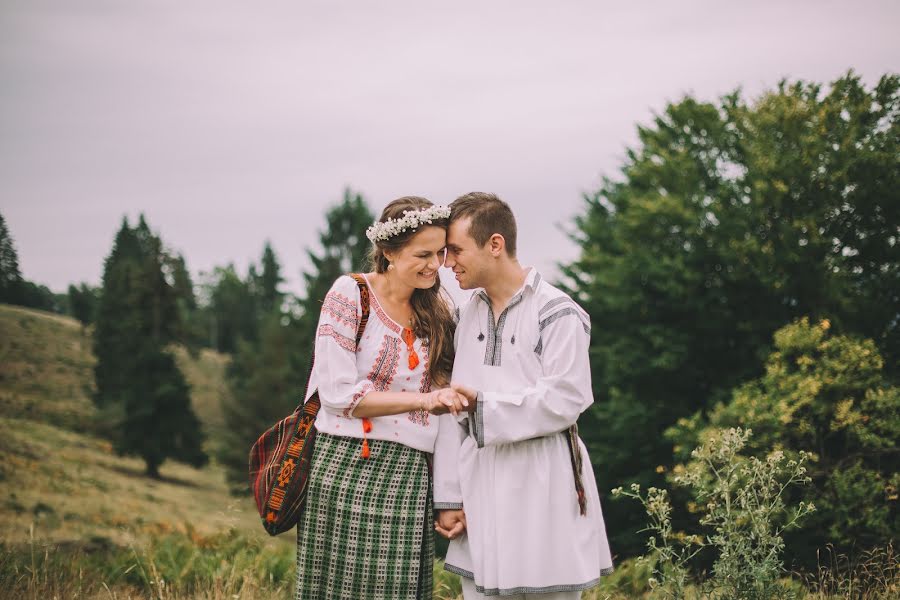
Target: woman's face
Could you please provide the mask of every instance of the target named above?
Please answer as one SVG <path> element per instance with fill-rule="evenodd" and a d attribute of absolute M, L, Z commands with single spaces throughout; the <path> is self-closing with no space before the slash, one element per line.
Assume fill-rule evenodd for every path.
<path fill-rule="evenodd" d="M 418 232 L 400 249 L 391 251 L 385 251 L 385 256 L 395 268 L 390 271 L 390 276 L 397 278 L 399 282 L 413 288 L 426 289 L 433 287 L 437 280 L 438 268 L 443 265 L 446 245 L 446 230 L 442 227 L 427 225 L 420 228 Z"/>

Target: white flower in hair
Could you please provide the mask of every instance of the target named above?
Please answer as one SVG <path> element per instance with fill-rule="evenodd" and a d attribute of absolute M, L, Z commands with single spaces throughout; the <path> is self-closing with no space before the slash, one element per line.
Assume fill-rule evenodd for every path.
<path fill-rule="evenodd" d="M 423 224 L 430 224 L 435 220 L 450 218 L 451 208 L 437 205 L 433 205 L 422 209 L 404 211 L 403 217 L 375 223 L 366 230 L 366 236 L 372 242 L 383 241 L 408 230 L 414 230 Z"/>

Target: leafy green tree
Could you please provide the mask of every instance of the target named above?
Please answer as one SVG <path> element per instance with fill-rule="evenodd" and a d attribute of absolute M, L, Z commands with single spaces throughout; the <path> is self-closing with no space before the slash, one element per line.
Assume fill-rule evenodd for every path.
<path fill-rule="evenodd" d="M 897 377 L 900 360 L 900 262 L 896 261 L 900 216 L 900 108 L 897 76 L 885 76 L 870 90 L 852 73 L 834 82 L 827 91 L 817 84 L 785 82 L 749 104 L 736 92 L 713 104 L 688 97 L 670 105 L 648 126 L 638 128 L 640 144 L 629 151 L 619 180 L 605 180 L 600 189 L 586 197 L 586 212 L 577 219 L 573 237 L 581 246 L 581 258 L 563 267 L 569 289 L 591 314 L 593 325 L 591 356 L 597 404 L 581 423 L 602 489 L 634 481 L 646 486 L 660 483 L 662 466 L 671 463 L 672 447 L 661 433 L 678 419 L 726 399 L 735 385 L 759 375 L 774 330 L 805 314 L 817 319 L 828 315 L 841 330 L 875 340 L 887 363 L 889 377 Z M 640 549 L 638 513 L 614 504 L 609 508 L 614 546 L 625 555 Z"/>
<path fill-rule="evenodd" d="M 18 257 L 13 239 L 1 213 L 0 215 L 0 302 L 14 304 L 19 303 L 21 296 L 22 277 L 18 263 Z"/>
<path fill-rule="evenodd" d="M 163 267 L 170 258 L 164 253 L 161 239 L 153 234 L 142 215 L 133 229 L 125 218 L 116 236 L 113 248 L 104 265 L 103 283 L 97 310 L 94 337 L 96 393 L 93 400 L 101 410 L 101 429 L 113 442 L 116 452 L 141 456 L 145 461 L 148 475 L 158 477 L 160 464 L 168 457 L 198 466 L 207 461 L 201 447 L 203 435 L 190 404 L 189 389 L 173 358 L 164 348 L 178 340 L 180 325 L 175 291 L 166 279 Z"/>
<path fill-rule="evenodd" d="M 813 486 L 798 493 L 801 500 L 817 505 L 804 528 L 787 536 L 788 550 L 796 562 L 815 567 L 816 550 L 833 543 L 841 553 L 881 546 L 899 538 L 897 495 L 900 488 L 900 412 L 900 388 L 886 380 L 883 359 L 872 340 L 833 334 L 830 320 L 812 324 L 805 318 L 778 330 L 774 335 L 775 348 L 768 359 L 764 375 L 738 387 L 729 401 L 715 405 L 708 417 L 699 412 L 681 420 L 666 433 L 675 445 L 677 461 L 693 461 L 687 450 L 718 435 L 720 431 L 731 427 L 752 428 L 753 436 L 746 449 L 756 456 L 763 456 L 777 447 L 794 456 L 804 451 L 812 454 L 813 462 L 808 466 Z"/>
<path fill-rule="evenodd" d="M 218 451 L 218 460 L 226 466 L 228 481 L 238 490 L 247 490 L 247 454 L 251 446 L 266 429 L 292 412 L 303 399 L 311 364 L 312 350 L 321 303 L 334 280 L 342 274 L 363 269 L 370 243 L 363 234 L 374 218 L 362 197 L 347 189 L 341 202 L 328 210 L 325 216 L 326 226 L 319 234 L 320 251 L 307 250 L 313 268 L 304 274 L 307 294 L 300 301 L 300 315 L 275 310 L 264 318 L 258 341 L 246 340 L 239 342 L 228 371 L 230 396 L 223 404 L 226 426 Z M 263 280 L 268 272 L 278 271 L 266 268 L 268 251 L 263 254 Z M 276 282 L 274 289 L 276 293 L 269 296 L 280 298 Z M 281 281 L 279 276 L 268 281 Z"/>

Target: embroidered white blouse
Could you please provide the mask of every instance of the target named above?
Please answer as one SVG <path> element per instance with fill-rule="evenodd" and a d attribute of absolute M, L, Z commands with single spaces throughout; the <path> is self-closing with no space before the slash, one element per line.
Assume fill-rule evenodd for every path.
<path fill-rule="evenodd" d="M 479 289 L 461 309 L 455 337 L 456 354 L 452 380 L 480 391 L 475 414 L 467 418 L 444 415 L 435 453 L 435 508 L 465 508 L 468 534 L 451 541 L 444 568 L 474 580 L 477 589 L 485 595 L 562 592 L 586 589 L 596 584 L 601 576 L 613 568 L 596 484 L 584 444 L 580 443 L 587 508 L 586 515 L 580 515 L 566 431 L 593 402 L 588 354 L 590 324 L 588 315 L 570 297 L 545 281 L 531 268 L 524 283 L 497 320 L 485 291 Z"/>
<path fill-rule="evenodd" d="M 363 438 L 362 419 L 353 417 L 353 409 L 370 391 L 427 392 L 432 388 L 428 374 L 428 347 L 416 338 L 412 346 L 420 360 L 414 369 L 409 368 L 407 344 L 402 340 L 403 327 L 391 319 L 382 308 L 373 289 L 369 286 L 370 314 L 358 348 L 355 342 L 361 311 L 359 289 L 355 280 L 346 275 L 337 279 L 326 296 L 320 314 L 315 349 L 315 360 L 307 391 L 307 399 L 317 387 L 322 404 L 316 420 L 317 431 L 342 436 Z M 370 439 L 395 441 L 426 452 L 433 452 L 438 429 L 438 418 L 426 412 L 417 410 L 403 414 L 370 418 L 373 427 L 366 437 Z"/>

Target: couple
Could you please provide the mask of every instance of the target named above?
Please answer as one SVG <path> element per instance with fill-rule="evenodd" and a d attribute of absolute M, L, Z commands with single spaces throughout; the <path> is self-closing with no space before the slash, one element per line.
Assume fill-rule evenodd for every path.
<path fill-rule="evenodd" d="M 579 414 L 592 403 L 588 352 L 590 325 L 587 315 L 573 300 L 516 260 L 516 223 L 509 206 L 494 195 L 474 192 L 458 198 L 446 209 L 417 196 L 393 200 L 366 234 L 372 242 L 372 271 L 359 280 L 345 275 L 336 281 L 323 302 L 316 340 L 316 359 L 307 394 L 318 388 L 321 401 L 306 506 L 298 524 L 298 600 L 431 599 L 434 541 L 432 526 L 451 540 L 444 568 L 461 575 L 465 600 L 497 595 L 516 598 L 576 599 L 612 568 L 597 489 L 587 454 L 574 426 Z M 438 267 L 452 268 L 462 288 L 476 290 L 468 302 L 454 310 L 439 285 Z"/>

